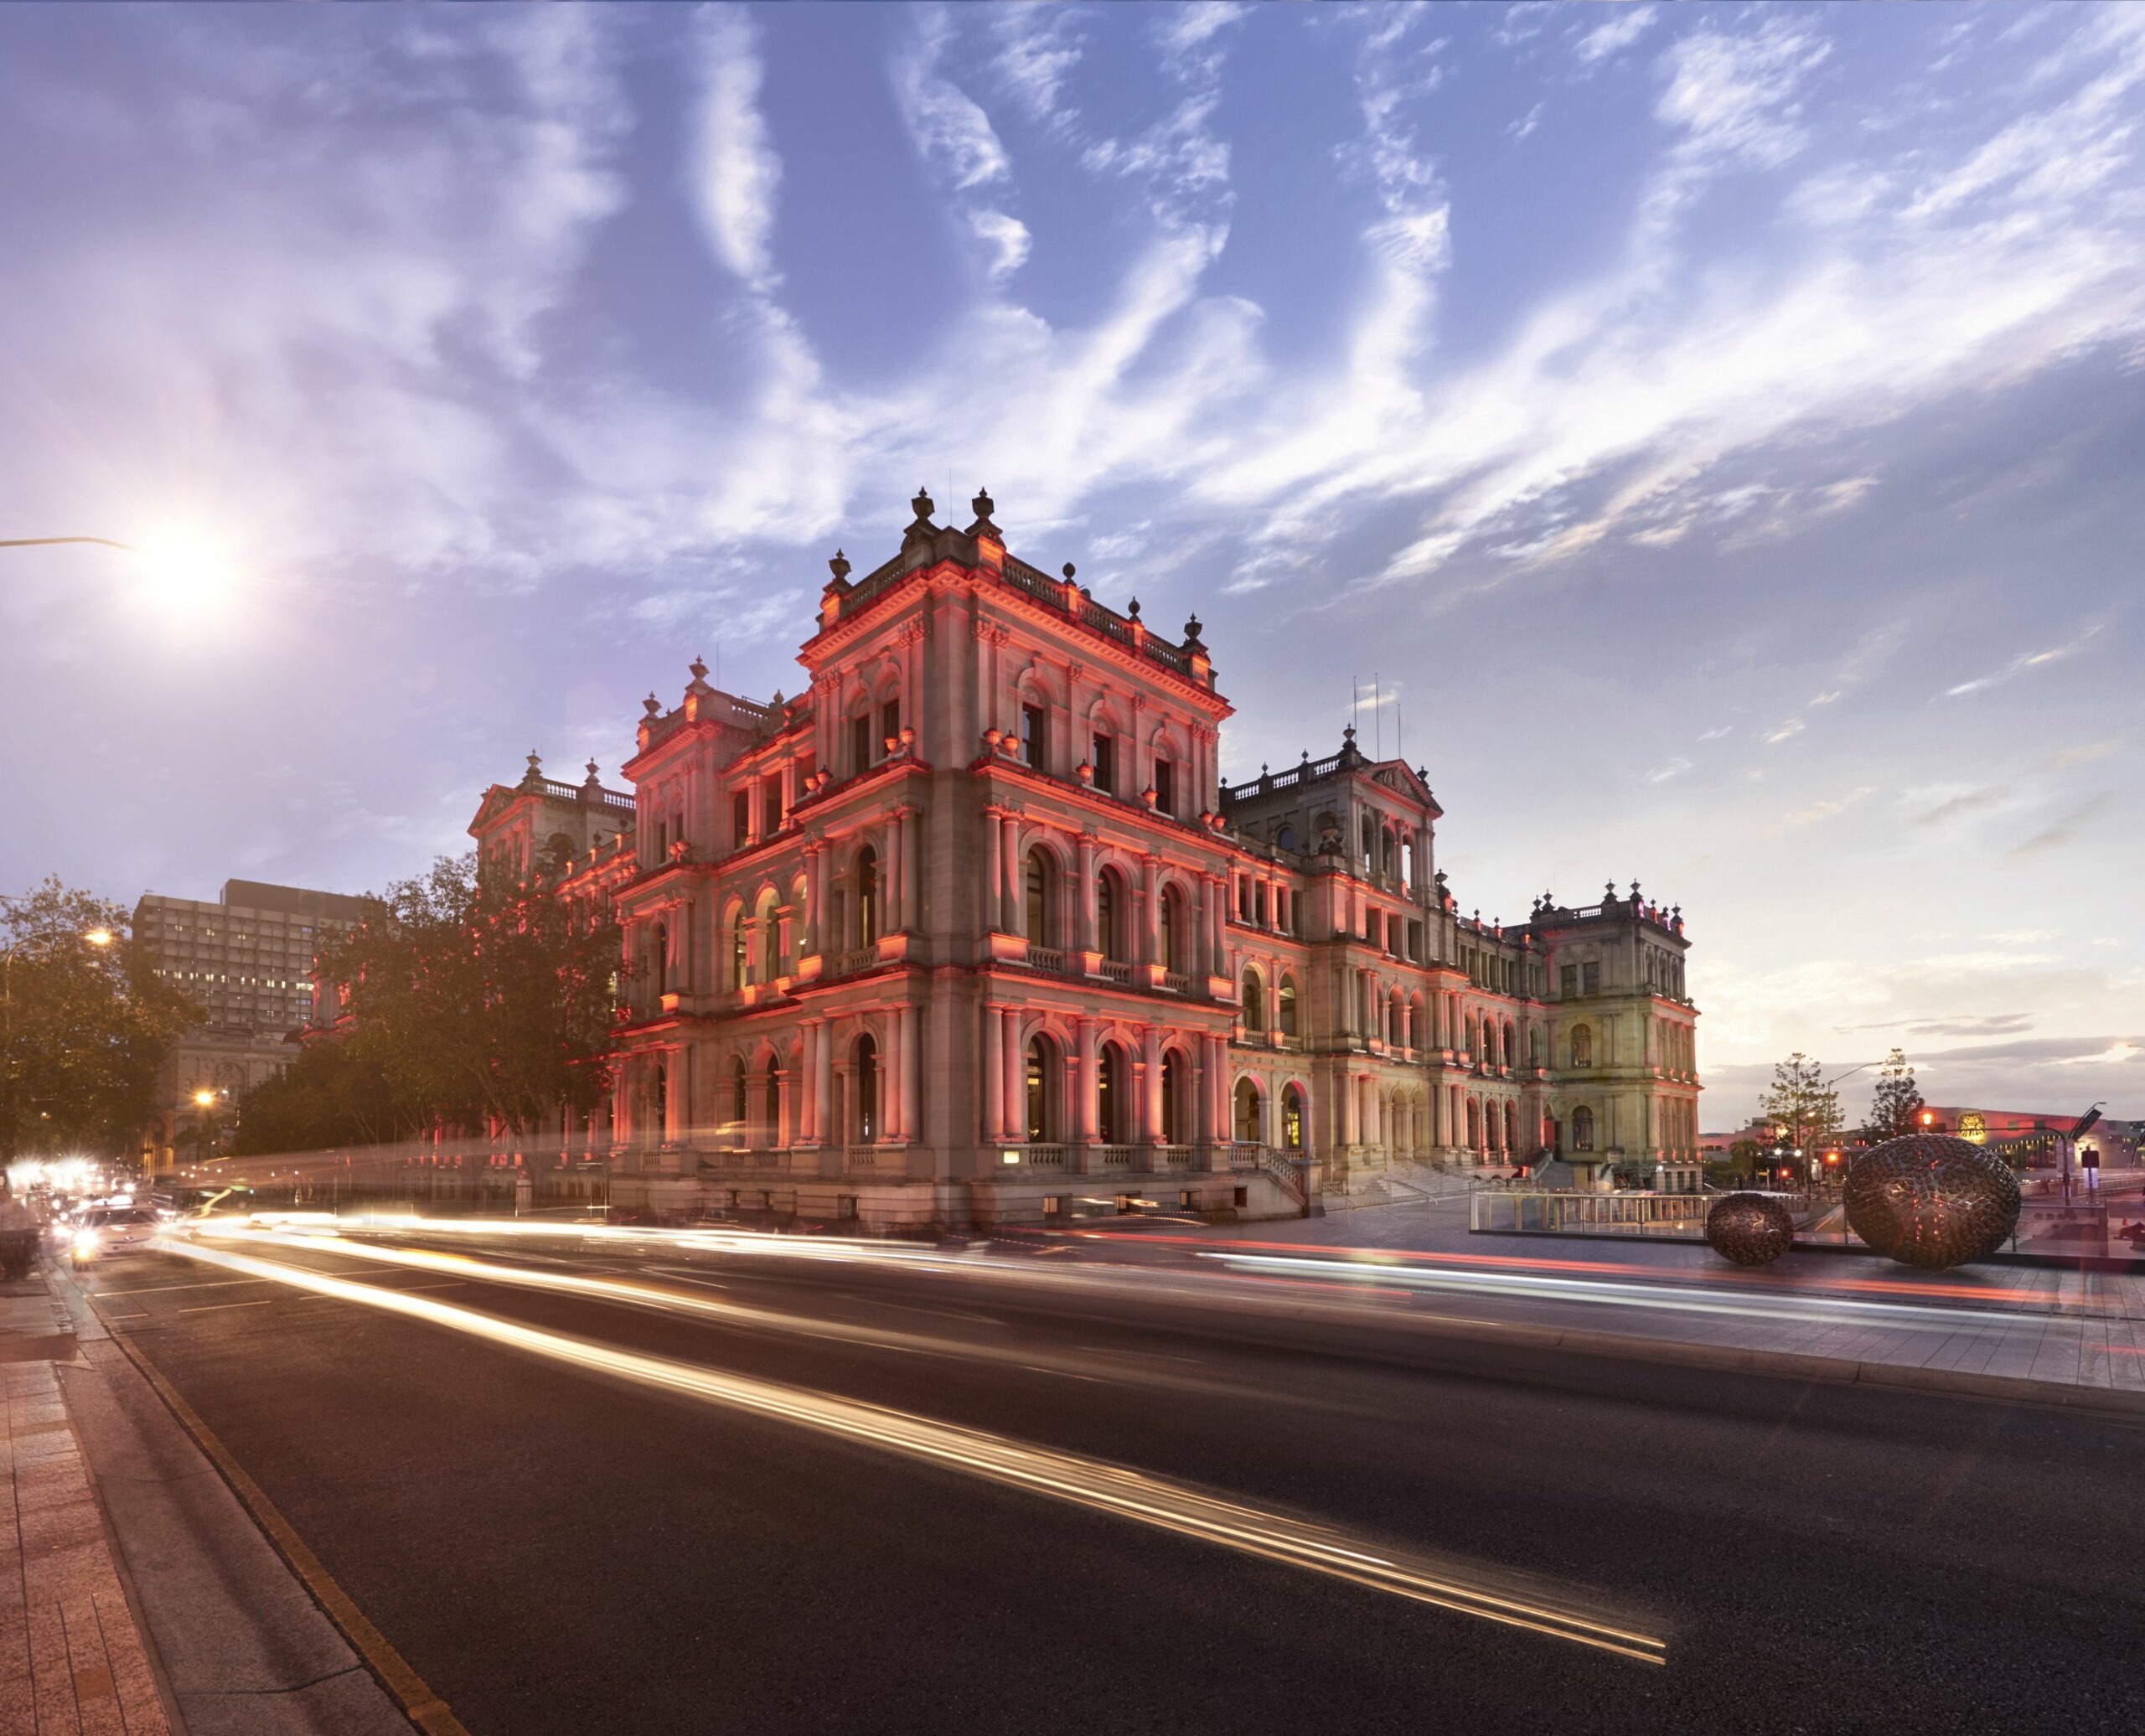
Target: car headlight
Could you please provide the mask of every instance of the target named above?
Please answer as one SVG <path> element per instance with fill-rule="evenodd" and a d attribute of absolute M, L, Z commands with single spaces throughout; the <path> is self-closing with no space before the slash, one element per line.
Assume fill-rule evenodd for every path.
<path fill-rule="evenodd" d="M 85 1228 L 77 1232 L 74 1238 L 73 1248 L 76 1253 L 90 1253 L 95 1252 L 100 1244 L 100 1237 L 95 1229 Z"/>

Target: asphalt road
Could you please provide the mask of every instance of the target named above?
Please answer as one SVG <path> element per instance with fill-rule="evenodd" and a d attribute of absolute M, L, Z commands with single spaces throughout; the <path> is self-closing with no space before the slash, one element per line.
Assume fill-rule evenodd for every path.
<path fill-rule="evenodd" d="M 478 1270 L 387 1267 L 323 1249 L 267 1248 L 256 1255 L 571 1339 L 589 1359 L 618 1351 L 869 1404 L 1169 1479 L 1336 1532 L 1369 1556 L 1413 1551 L 1529 1609 L 1574 1604 L 1666 1645 L 1660 1666 L 1339 1578 L 753 1410 L 720 1393 L 669 1392 L 425 1320 L 159 1253 L 111 1263 L 88 1287 L 259 1482 L 364 1612 L 472 1731 L 1052 1730 L 2134 1731 L 2145 1726 L 2137 1661 L 2145 1606 L 2144 1426 L 2019 1406 L 1240 1320 L 1155 1293 L 1145 1277 L 1067 1295 L 948 1272 L 618 1248 L 571 1256 L 504 1250 L 525 1271 L 661 1288 L 758 1316 L 714 1318 L 501 1283 Z"/>

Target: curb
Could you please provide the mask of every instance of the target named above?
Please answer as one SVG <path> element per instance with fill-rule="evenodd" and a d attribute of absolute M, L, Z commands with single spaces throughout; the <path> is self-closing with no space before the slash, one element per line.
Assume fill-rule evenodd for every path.
<path fill-rule="evenodd" d="M 2103 1273 L 2117 1275 L 2145 1275 L 2145 1258 L 2001 1251 L 1981 1257 L 1975 1263 Z M 1611 1243 L 1641 1243 L 1689 1247 L 1706 1247 L 1703 1237 L 1649 1234 L 1641 1232 L 1615 1233 L 1522 1229 L 1470 1229 L 1470 1235 Z M 1805 1242 L 1798 1237 L 1789 1251 L 1798 1253 L 1820 1253 L 1883 1259 L 1874 1249 L 1831 1243 Z"/>

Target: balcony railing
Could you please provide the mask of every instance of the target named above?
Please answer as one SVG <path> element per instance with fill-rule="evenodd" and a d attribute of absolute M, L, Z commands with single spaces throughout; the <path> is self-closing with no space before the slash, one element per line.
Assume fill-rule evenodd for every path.
<path fill-rule="evenodd" d="M 1191 1169 L 1197 1166 L 1197 1148 L 1191 1145 L 1164 1144 L 1152 1147 L 1152 1166 L 1157 1170 Z"/>
<path fill-rule="evenodd" d="M 1062 949 L 1047 947 L 1031 942 L 1027 945 L 1026 962 L 1031 968 L 1062 975 L 1066 968 L 1065 953 Z"/>
<path fill-rule="evenodd" d="M 846 975 L 863 970 L 876 964 L 880 955 L 875 945 L 846 951 L 835 955 L 832 975 Z"/>
<path fill-rule="evenodd" d="M 1006 1148 L 1021 1150 L 1023 1166 L 1032 1169 L 1065 1169 L 1067 1164 L 1067 1148 L 1062 1144 L 1031 1144 L 1022 1148 Z"/>
<path fill-rule="evenodd" d="M 1131 980 L 1132 967 L 1129 964 L 1105 959 L 1099 964 L 1099 974 L 1107 979 L 1115 983 L 1129 985 Z"/>
<path fill-rule="evenodd" d="M 1103 1145 L 1097 1148 L 1098 1169 L 1127 1170 L 1137 1167 L 1137 1148 L 1127 1145 Z"/>

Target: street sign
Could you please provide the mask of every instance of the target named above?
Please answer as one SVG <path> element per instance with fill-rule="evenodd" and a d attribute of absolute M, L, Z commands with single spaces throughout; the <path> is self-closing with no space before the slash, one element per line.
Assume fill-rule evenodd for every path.
<path fill-rule="evenodd" d="M 2079 1160 L 2081 1167 L 2087 1170 L 2097 1170 L 2100 1166 L 2100 1155 L 2096 1148 L 2082 1148 L 2079 1154 Z"/>

